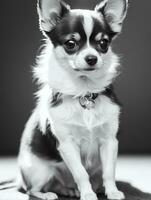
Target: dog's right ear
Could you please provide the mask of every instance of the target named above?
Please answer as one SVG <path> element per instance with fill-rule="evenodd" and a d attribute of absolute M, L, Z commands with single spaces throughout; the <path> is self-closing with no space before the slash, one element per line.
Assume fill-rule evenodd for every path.
<path fill-rule="evenodd" d="M 38 0 L 37 7 L 38 12 L 39 16 L 40 23 L 40 27 L 42 31 L 49 32 L 54 28 L 59 21 L 65 14 L 69 12 L 70 8 L 70 6 L 66 4 L 66 3 L 61 0 Z"/>

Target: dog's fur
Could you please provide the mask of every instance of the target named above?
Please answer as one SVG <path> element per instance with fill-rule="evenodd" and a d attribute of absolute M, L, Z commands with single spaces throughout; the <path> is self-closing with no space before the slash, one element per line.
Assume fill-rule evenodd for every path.
<path fill-rule="evenodd" d="M 70 7 L 60 0 L 41 0 L 38 4 L 38 11 L 40 19 L 40 26 L 42 31 L 46 38 L 45 46 L 41 54 L 37 59 L 37 64 L 34 68 L 34 76 L 37 80 L 40 86 L 37 96 L 37 105 L 27 123 L 23 134 L 18 161 L 20 169 L 20 187 L 24 188 L 28 194 L 44 199 L 57 199 L 57 194 L 81 197 L 82 200 L 97 200 L 96 194 L 102 187 L 102 179 L 106 194 L 109 199 L 124 199 L 124 194 L 118 190 L 115 184 L 115 167 L 118 149 L 118 142 L 116 138 L 119 125 L 119 121 L 120 107 L 113 92 L 112 82 L 117 75 L 119 63 L 118 58 L 112 51 L 111 46 L 111 42 L 121 30 L 123 21 L 126 15 L 128 3 L 127 0 L 103 0 L 96 6 L 95 10 L 71 10 Z"/>

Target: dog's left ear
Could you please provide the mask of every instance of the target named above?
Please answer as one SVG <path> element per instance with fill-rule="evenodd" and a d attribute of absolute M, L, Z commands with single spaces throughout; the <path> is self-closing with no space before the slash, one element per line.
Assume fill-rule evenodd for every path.
<path fill-rule="evenodd" d="M 38 12 L 40 21 L 40 27 L 42 31 L 49 32 L 53 29 L 60 19 L 70 10 L 70 6 L 66 4 L 66 3 L 61 0 L 38 0 L 37 7 Z"/>
<path fill-rule="evenodd" d="M 95 11 L 102 13 L 108 23 L 113 31 L 117 33 L 119 33 L 121 30 L 123 22 L 126 16 L 128 5 L 128 0 L 103 0 L 95 7 Z"/>

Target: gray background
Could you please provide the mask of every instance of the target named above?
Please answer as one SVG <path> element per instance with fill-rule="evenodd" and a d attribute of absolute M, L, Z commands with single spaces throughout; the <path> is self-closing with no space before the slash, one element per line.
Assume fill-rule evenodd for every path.
<path fill-rule="evenodd" d="M 2 0 L 0 3 L 0 72 L 0 154 L 16 154 L 18 151 L 19 141 L 25 124 L 34 106 L 34 101 L 33 94 L 36 90 L 31 77 L 31 65 L 34 64 L 34 59 L 40 45 L 42 37 L 38 27 L 38 17 L 36 11 L 36 0 Z M 128 16 L 125 22 L 122 35 L 117 39 L 113 46 L 115 51 L 120 55 L 122 66 L 122 73 L 115 84 L 116 91 L 119 98 L 123 105 L 123 110 L 121 120 L 120 149 L 120 153 L 151 153 L 151 91 L 150 87 L 151 83 L 151 56 L 150 52 L 151 30 L 151 1 L 147 1 L 131 0 L 129 8 Z M 67 2 L 71 2 L 73 7 L 88 8 L 93 8 L 97 0 L 67 0 Z"/>

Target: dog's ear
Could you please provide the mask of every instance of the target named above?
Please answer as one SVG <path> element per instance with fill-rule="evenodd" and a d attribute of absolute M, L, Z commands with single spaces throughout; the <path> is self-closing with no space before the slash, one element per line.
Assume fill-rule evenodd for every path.
<path fill-rule="evenodd" d="M 39 17 L 40 22 L 40 26 L 41 30 L 46 32 L 50 32 L 53 28 L 64 15 L 69 12 L 70 8 L 70 6 L 66 4 L 66 3 L 61 0 L 38 0 L 37 6 Z"/>
<path fill-rule="evenodd" d="M 97 12 L 101 12 L 104 16 L 110 26 L 114 32 L 119 33 L 121 30 L 123 21 L 126 16 L 128 5 L 128 0 L 102 0 L 95 8 L 95 9 Z"/>

